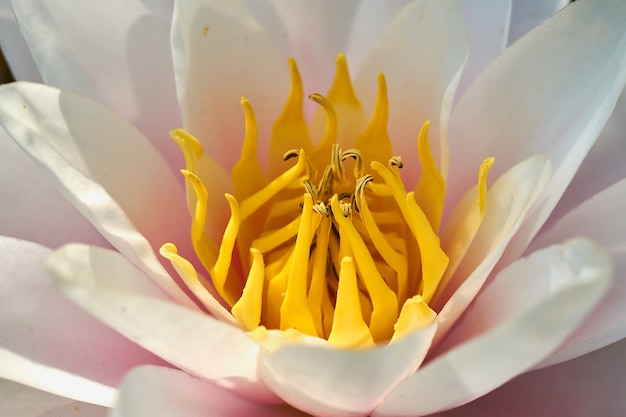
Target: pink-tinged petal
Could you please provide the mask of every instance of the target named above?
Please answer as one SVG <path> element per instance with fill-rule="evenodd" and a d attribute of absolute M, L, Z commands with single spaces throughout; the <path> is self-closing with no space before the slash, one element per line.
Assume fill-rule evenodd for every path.
<path fill-rule="evenodd" d="M 190 221 L 183 188 L 147 139 L 126 121 L 90 99 L 42 85 L 27 83 L 17 83 L 0 87 L 0 123 L 20 146 L 47 171 L 62 193 L 107 239 L 116 248 L 151 276 L 167 292 L 181 302 L 191 305 L 191 302 L 170 277 L 154 253 L 161 244 L 169 241 L 177 243 L 182 251 L 191 253 L 188 233 Z"/>
<path fill-rule="evenodd" d="M 530 368 L 557 347 L 595 305 L 609 288 L 611 271 L 610 260 L 600 249 L 588 241 L 579 239 L 535 253 L 528 258 L 517 261 L 501 272 L 493 283 L 481 293 L 462 321 L 450 336 L 461 343 L 426 364 L 417 373 L 400 384 L 372 416 L 410 416 L 425 415 L 459 406 L 480 397 Z"/>
<path fill-rule="evenodd" d="M 468 87 L 486 66 L 501 54 L 506 46 L 509 32 L 509 25 L 511 13 L 511 0 L 460 0 L 465 19 L 469 41 L 469 57 L 456 93 L 456 97 L 461 97 Z"/>
<path fill-rule="evenodd" d="M 13 5 L 21 30 L 46 84 L 85 95 L 113 109 L 132 123 L 151 139 L 155 146 L 176 169 L 183 165 L 182 158 L 166 132 L 180 126 L 181 122 L 176 99 L 173 70 L 169 45 L 169 22 L 164 22 L 139 0 L 115 0 L 93 4 L 72 0 L 61 0 L 47 5 L 37 1 L 17 0 Z"/>
<path fill-rule="evenodd" d="M 487 192 L 485 213 L 479 229 L 456 271 L 445 274 L 440 285 L 442 289 L 437 291 L 433 300 L 433 306 L 439 313 L 436 320 L 439 324 L 435 345 L 444 336 L 472 301 L 483 285 L 510 241 L 521 225 L 525 216 L 550 179 L 550 162 L 543 156 L 534 156 L 517 165 L 501 176 Z M 455 264 L 456 260 L 452 259 L 450 264 Z M 443 242 L 444 248 L 448 242 Z"/>
<path fill-rule="evenodd" d="M 236 396 L 228 390 L 195 378 L 183 372 L 166 368 L 148 366 L 135 369 L 125 378 L 120 388 L 120 393 L 116 407 L 111 413 L 111 417 L 136 417 L 143 416 L 160 417 L 183 416 L 214 416 L 233 417 L 238 416 L 271 417 L 289 417 L 304 416 L 302 412 L 283 406 L 277 406 L 256 403 Z"/>
<path fill-rule="evenodd" d="M 73 402 L 73 403 L 51 409 L 40 414 L 36 417 L 105 417 L 109 416 L 109 408 L 87 403 L 77 402 Z"/>
<path fill-rule="evenodd" d="M 73 400 L 63 397 L 58 396 L 7 380 L 0 380 L 0 416 L 34 416 L 53 408 L 74 402 Z"/>
<path fill-rule="evenodd" d="M 0 237 L 0 362 L 0 377 L 8 378 L 39 389 L 76 399 L 101 404 L 110 404 L 117 385 L 128 370 L 140 364 L 159 364 L 164 363 L 148 352 L 140 348 L 91 317 L 65 298 L 55 286 L 43 267 L 44 259 L 50 254 L 50 250 L 36 244 L 12 238 Z"/>
<path fill-rule="evenodd" d="M 83 245 L 67 245 L 49 257 L 48 267 L 65 294 L 96 317 L 126 337 L 172 364 L 199 377 L 207 379 L 230 389 L 240 395 L 263 401 L 277 401 L 276 396 L 261 383 L 257 374 L 257 359 L 263 352 L 259 346 L 239 328 L 219 321 L 208 315 L 191 310 L 161 298 L 154 297 L 144 291 L 133 291 L 119 283 L 111 282 L 111 276 L 130 277 L 143 274 L 116 252 Z"/>
<path fill-rule="evenodd" d="M 520 160 L 534 154 L 545 154 L 551 159 L 554 169 L 553 177 L 508 248 L 501 265 L 505 265 L 518 257 L 544 222 L 558 201 L 610 115 L 626 79 L 626 3 L 621 0 L 606 0 L 600 8 L 595 2 L 575 2 L 509 48 L 478 77 L 456 107 L 450 130 L 451 170 L 449 181 L 449 203 L 453 203 L 472 185 L 473 179 L 466 174 L 475 169 L 485 157 L 494 156 L 496 161 L 490 174 L 497 176 Z"/>
<path fill-rule="evenodd" d="M 41 82 L 42 78 L 36 66 L 32 56 L 20 32 L 12 9 L 10 0 L 0 0 L 0 47 L 15 79 L 20 80 L 36 82 Z"/>
<path fill-rule="evenodd" d="M 574 209 L 556 222 L 553 227 L 539 236 L 529 247 L 529 252 L 578 236 L 584 236 L 596 242 L 606 250 L 613 262 L 616 277 L 606 298 L 595 308 L 593 312 L 573 334 L 548 358 L 538 366 L 546 366 L 574 358 L 612 343 L 626 336 L 626 265 L 626 196 L 626 179 L 606 189 Z"/>
<path fill-rule="evenodd" d="M 626 165 L 623 157 L 626 153 L 626 89 L 621 95 L 613 112 L 597 141 L 591 149 L 563 196 L 543 227 L 549 227 L 566 213 L 597 193 L 620 180 L 626 177 Z"/>
<path fill-rule="evenodd" d="M 2 216 L 0 223 L 0 234 L 36 242 L 49 247 L 56 247 L 69 241 L 75 241 L 102 246 L 109 245 L 104 238 L 62 195 L 48 176 L 42 170 L 9 136 L 0 126 L 0 164 L 2 171 L 0 178 L 0 212 Z"/>
<path fill-rule="evenodd" d="M 607 417 L 622 417 L 626 408 L 626 397 L 623 392 L 626 381 L 626 362 L 624 358 L 626 351 L 626 339 L 605 348 L 568 362 L 522 375 L 489 394 L 469 404 L 441 415 L 440 417 L 529 417 L 552 417 L 557 416 L 580 417 L 598 416 Z"/>
<path fill-rule="evenodd" d="M 266 159 L 272 125 L 280 113 L 288 93 L 290 80 L 286 61 L 281 58 L 270 37 L 239 0 L 182 0 L 176 2 L 172 27 L 172 45 L 177 91 L 182 113 L 184 127 L 201 142 L 206 154 L 229 170 L 239 158 L 244 136 L 244 113 L 239 99 L 244 95 L 253 105 L 259 130 L 260 156 L 262 162 Z"/>
<path fill-rule="evenodd" d="M 570 3 L 570 0 L 544 0 L 540 1 L 512 0 L 512 14 L 510 31 L 508 39 L 508 44 L 512 43 L 532 29 L 542 23 L 568 4 Z"/>
<path fill-rule="evenodd" d="M 420 0 L 412 3 L 401 11 L 389 25 L 364 62 L 356 77 L 355 88 L 367 111 L 373 110 L 376 91 L 375 85 L 378 73 L 383 72 L 387 80 L 389 103 L 389 134 L 393 144 L 394 155 L 401 155 L 405 160 L 403 176 L 410 184 L 415 182 L 419 166 L 416 156 L 417 136 L 424 121 L 431 120 L 429 135 L 432 152 L 445 177 L 447 173 L 447 129 L 454 95 L 468 51 L 467 39 L 462 9 L 455 0 Z"/>
<path fill-rule="evenodd" d="M 282 347 L 263 358 L 261 365 L 262 380 L 275 392 L 288 403 L 313 415 L 352 416 L 367 416 L 397 384 L 417 369 L 422 362 L 430 346 L 435 330 L 435 326 L 431 326 L 426 329 L 409 334 L 401 340 L 379 348 L 360 350 L 341 350 L 325 347 L 295 345 Z"/>

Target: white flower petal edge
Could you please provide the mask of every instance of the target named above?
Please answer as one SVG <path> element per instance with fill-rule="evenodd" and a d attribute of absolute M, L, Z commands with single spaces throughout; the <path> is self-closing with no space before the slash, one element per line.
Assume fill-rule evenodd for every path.
<path fill-rule="evenodd" d="M 246 96 L 254 107 L 259 130 L 259 159 L 264 162 L 269 148 L 268 142 L 273 124 L 281 111 L 288 93 L 290 80 L 287 63 L 281 57 L 269 36 L 239 0 L 183 0 L 175 3 L 171 37 L 177 92 L 183 119 L 183 127 L 191 133 L 202 143 L 205 153 L 229 171 L 239 158 L 244 136 L 245 122 L 240 100 L 241 96 Z"/>
<path fill-rule="evenodd" d="M 111 413 L 110 417 L 135 417 L 140 416 L 161 417 L 184 416 L 243 416 L 266 417 L 291 417 L 304 416 L 302 412 L 283 406 L 277 406 L 256 403 L 236 396 L 227 390 L 197 379 L 181 371 L 159 367 L 148 366 L 137 368 L 129 373 L 121 385 L 119 398 L 116 407 Z"/>
<path fill-rule="evenodd" d="M 478 293 L 510 241 L 519 228 L 525 216 L 550 179 L 551 169 L 550 161 L 543 156 L 536 155 L 516 165 L 499 178 L 488 190 L 484 218 L 471 244 L 456 271 L 451 270 L 444 275 L 442 291 L 435 292 L 434 307 L 440 311 L 436 319 L 439 324 L 435 344 L 443 338 Z M 458 225 L 452 222 L 443 229 L 442 242 L 447 249 L 447 242 L 443 240 L 446 236 L 453 234 Z M 470 210 L 475 209 L 475 202 Z"/>
<path fill-rule="evenodd" d="M 416 370 L 426 356 L 435 332 L 436 324 L 427 328 L 413 333 L 398 341 L 379 348 L 360 350 L 340 350 L 332 348 L 312 346 L 285 346 L 263 358 L 260 364 L 262 380 L 288 403 L 313 415 L 352 416 L 368 415 L 397 384 Z"/>
<path fill-rule="evenodd" d="M 543 227 L 547 228 L 569 211 L 593 196 L 600 190 L 602 190 L 626 177 L 626 165 L 623 160 L 626 153 L 626 97 L 626 88 L 622 93 L 611 116 L 598 139 L 583 162 L 563 196 Z"/>
<path fill-rule="evenodd" d="M 0 47 L 4 55 L 14 77 L 19 80 L 23 80 L 35 82 L 42 82 L 41 76 L 29 51 L 25 41 L 21 34 L 14 14 L 12 9 L 10 0 L 0 0 Z"/>
<path fill-rule="evenodd" d="M 540 1 L 512 0 L 512 15 L 510 31 L 508 39 L 508 45 L 514 42 L 529 31 L 553 15 L 562 8 L 569 4 L 571 0 L 544 0 Z"/>
<path fill-rule="evenodd" d="M 492 390 L 533 366 L 558 346 L 605 294 L 610 285 L 611 269 L 610 260 L 601 250 L 589 241 L 578 239 L 534 253 L 530 257 L 518 260 L 500 273 L 495 281 L 480 294 L 472 310 L 468 311 L 465 322 L 458 327 L 459 331 L 470 326 L 480 326 L 483 333 L 433 359 L 424 366 L 414 375 L 400 384 L 372 415 L 380 417 L 389 416 L 411 416 L 424 415 L 449 409 L 469 402 Z"/>
<path fill-rule="evenodd" d="M 530 252 L 577 236 L 584 236 L 594 240 L 606 250 L 612 261 L 615 269 L 615 279 L 607 296 L 594 310 L 558 350 L 537 367 L 547 366 L 574 358 L 612 343 L 626 336 L 626 258 L 626 192 L 626 178 L 596 195 L 568 213 L 553 225 L 551 229 L 541 234 L 529 248 Z"/>
<path fill-rule="evenodd" d="M 57 247 L 68 241 L 74 241 L 108 247 L 107 241 L 62 195 L 53 182 L 45 173 L 10 137 L 0 126 L 0 164 L 2 171 L 0 178 L 0 212 L 2 216 L 0 223 L 0 235 L 10 236 L 39 243 L 52 248 Z"/>
<path fill-rule="evenodd" d="M 73 400 L 58 396 L 7 380 L 0 379 L 0 415 L 5 416 L 33 416 L 55 407 L 74 402 Z"/>
<path fill-rule="evenodd" d="M 17 83 L 0 87 L 0 123 L 20 146 L 47 171 L 65 196 L 117 249 L 145 271 L 169 294 L 179 302 L 194 305 L 171 278 L 156 257 L 151 243 L 157 247 L 166 242 L 189 242 L 188 231 L 190 222 L 182 186 L 146 138 L 124 120 L 107 109 L 85 97 L 46 86 L 28 83 Z"/>
<path fill-rule="evenodd" d="M 525 373 L 484 397 L 462 407 L 441 415 L 441 417 L 500 417 L 504 415 L 508 417 L 552 417 L 556 416 L 579 417 L 599 416 L 608 417 L 622 417 L 626 408 L 626 398 L 623 394 L 626 371 L 626 362 L 624 358 L 626 339 L 576 359 L 536 371 Z"/>
<path fill-rule="evenodd" d="M 147 352 L 84 312 L 65 297 L 54 285 L 44 268 L 44 261 L 52 251 L 37 244 L 8 237 L 0 237 L 0 304 L 3 308 L 0 323 L 0 378 L 7 378 L 63 396 L 104 405 L 111 405 L 115 391 L 124 374 L 133 367 L 142 364 L 163 364 L 162 360 Z M 144 284 L 139 287 L 142 292 L 156 294 L 161 292 L 145 277 Z"/>
<path fill-rule="evenodd" d="M 376 95 L 375 81 L 378 73 L 383 72 L 387 78 L 389 105 L 389 135 L 392 139 L 394 155 L 401 155 L 405 161 L 402 175 L 409 187 L 415 182 L 419 168 L 416 149 L 418 132 L 426 119 L 431 121 L 429 140 L 432 153 L 445 177 L 448 170 L 447 130 L 455 91 L 468 55 L 468 43 L 462 9 L 455 0 L 418 0 L 405 7 L 390 24 L 365 60 L 355 79 L 355 90 L 365 109 L 373 109 Z"/>
<path fill-rule="evenodd" d="M 111 285 L 110 276 L 131 277 L 143 274 L 117 252 L 84 245 L 70 244 L 60 249 L 49 258 L 48 268 L 65 294 L 100 320 L 131 340 L 172 364 L 196 376 L 210 380 L 243 396 L 265 402 L 277 402 L 277 397 L 260 382 L 257 373 L 257 363 L 259 356 L 265 353 L 258 345 L 240 329 L 217 320 L 207 315 L 138 291 L 132 292 L 120 285 Z"/>
<path fill-rule="evenodd" d="M 169 41 L 169 22 L 163 22 L 157 15 L 153 14 L 141 0 L 114 0 L 93 4 L 68 0 L 59 0 L 49 4 L 28 0 L 13 1 L 13 7 L 19 22 L 24 22 L 20 28 L 46 84 L 85 95 L 113 109 L 142 131 L 175 169 L 182 165 L 182 158 L 177 149 L 168 138 L 167 131 L 181 125 L 180 113 L 177 105 Z"/>
<path fill-rule="evenodd" d="M 610 115 L 626 81 L 626 2 L 619 0 L 605 0 L 600 8 L 594 2 L 578 1 L 565 8 L 555 16 L 513 45 L 478 77 L 455 108 L 450 129 L 451 171 L 448 184 L 450 195 L 460 197 L 460 193 L 472 186 L 473 177 L 466 175 L 486 157 L 494 156 L 497 161 L 490 174 L 496 177 L 519 160 L 538 153 L 547 155 L 552 161 L 554 174 L 550 182 L 511 242 L 501 262 L 502 266 L 519 257 L 555 206 Z"/>
<path fill-rule="evenodd" d="M 37 417 L 66 417 L 76 415 L 82 417 L 105 417 L 109 415 L 109 408 L 87 403 L 77 402 L 73 402 L 73 403 L 47 410 L 43 413 L 38 415 Z"/>
<path fill-rule="evenodd" d="M 460 5 L 463 9 L 469 41 L 469 56 L 456 93 L 457 100 L 461 97 L 468 87 L 486 66 L 503 52 L 507 44 L 511 14 L 511 0 L 459 0 Z"/>

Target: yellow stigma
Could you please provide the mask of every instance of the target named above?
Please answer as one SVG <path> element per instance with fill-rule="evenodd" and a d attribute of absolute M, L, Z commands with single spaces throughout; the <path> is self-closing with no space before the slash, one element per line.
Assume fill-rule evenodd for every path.
<path fill-rule="evenodd" d="M 448 267 L 448 257 L 441 247 L 438 234 L 445 198 L 445 181 L 430 151 L 428 140 L 428 120 L 416 135 L 417 149 L 422 172 L 414 190 L 407 190 L 400 176 L 402 162 L 399 156 L 393 156 L 391 142 L 387 133 L 388 108 L 386 79 L 379 74 L 377 100 L 369 122 L 353 90 L 345 57 L 340 54 L 337 59 L 336 76 L 327 96 L 315 93 L 308 97 L 320 106 L 319 118 L 325 118 L 324 134 L 314 145 L 303 111 L 303 86 L 295 60 L 289 59 L 292 87 L 284 109 L 275 123 L 272 133 L 267 173 L 262 169 L 257 157 L 257 126 L 253 106 L 243 97 L 246 132 L 240 159 L 232 170 L 233 195 L 225 195 L 231 218 L 224 227 L 221 242 L 214 241 L 207 226 L 214 200 L 223 197 L 212 193 L 217 187 L 211 183 L 211 161 L 195 138 L 183 130 L 172 131 L 172 136 L 181 148 L 186 160 L 185 178 L 192 217 L 191 237 L 196 253 L 210 276 L 210 282 L 204 281 L 189 262 L 179 255 L 174 244 L 166 243 L 160 251 L 174 266 L 188 287 L 211 312 L 222 311 L 257 339 L 271 330 L 284 331 L 289 339 L 294 333 L 322 339 L 339 348 L 363 348 L 398 339 L 407 333 L 429 326 L 437 315 L 429 306 Z M 493 162 L 490 158 L 480 169 L 478 206 L 484 211 L 487 173 Z M 207 290 L 217 296 L 222 305 L 212 302 Z"/>

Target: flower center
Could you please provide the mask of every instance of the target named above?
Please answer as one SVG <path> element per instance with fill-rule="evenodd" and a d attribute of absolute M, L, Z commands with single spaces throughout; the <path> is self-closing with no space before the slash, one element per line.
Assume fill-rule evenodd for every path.
<path fill-rule="evenodd" d="M 353 91 L 344 56 L 339 54 L 335 81 L 326 97 L 315 93 L 309 98 L 319 104 L 325 116 L 325 131 L 318 145 L 312 146 L 302 109 L 303 101 L 302 82 L 294 60 L 290 60 L 292 87 L 287 103 L 273 130 L 270 157 L 284 152 L 282 164 L 270 160 L 269 179 L 265 179 L 256 155 L 257 131 L 254 111 L 246 98 L 242 99 L 246 120 L 246 133 L 241 158 L 232 171 L 234 196 L 226 195 L 231 214 L 219 247 L 209 237 L 206 230 L 210 194 L 210 164 L 198 141 L 182 129 L 171 132 L 184 153 L 187 166 L 184 171 L 193 215 L 191 236 L 196 253 L 211 277 L 211 282 L 202 284 L 191 264 L 177 254 L 175 246 L 169 243 L 161 247 L 161 253 L 171 261 L 185 282 L 201 301 L 207 298 L 206 291 L 214 290 L 240 326 L 260 338 L 266 329 L 294 332 L 327 340 L 334 346 L 347 348 L 366 347 L 398 338 L 407 333 L 430 325 L 437 315 L 429 306 L 448 265 L 448 258 L 441 246 L 437 233 L 443 209 L 445 182 L 430 152 L 427 121 L 418 135 L 417 146 L 423 174 L 414 190 L 407 191 L 399 174 L 402 164 L 400 157 L 392 155 L 386 128 L 388 111 L 385 77 L 380 75 L 374 114 L 361 133 L 353 137 L 342 126 L 358 126 L 360 105 Z M 479 177 L 479 188 L 484 189 L 491 161 L 486 161 Z M 338 143 L 352 144 L 356 148 L 343 150 Z"/>

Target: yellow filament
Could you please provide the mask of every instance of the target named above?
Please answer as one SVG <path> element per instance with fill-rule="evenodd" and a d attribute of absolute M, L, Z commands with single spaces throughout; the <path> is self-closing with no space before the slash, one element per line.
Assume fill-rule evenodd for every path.
<path fill-rule="evenodd" d="M 312 225 L 314 213 L 312 199 L 309 194 L 304 194 L 304 206 L 294 250 L 294 258 L 289 270 L 287 281 L 287 286 L 280 312 L 280 329 L 294 328 L 305 334 L 317 336 L 316 325 L 308 305 L 307 296 L 307 276 L 310 244 L 312 237 Z"/>
<path fill-rule="evenodd" d="M 355 145 L 362 153 L 364 162 L 368 165 L 371 161 L 378 160 L 388 160 L 392 155 L 392 145 L 387 131 L 388 115 L 388 102 L 386 81 L 384 76 L 381 72 L 378 77 L 378 89 L 374 111 L 371 119 L 365 131 L 357 137 Z"/>
<path fill-rule="evenodd" d="M 301 149 L 297 164 L 280 175 L 266 186 L 242 202 L 240 209 L 241 218 L 244 219 L 248 217 L 257 210 L 264 204 L 271 200 L 275 195 L 286 187 L 306 171 L 306 158 L 304 150 Z"/>
<path fill-rule="evenodd" d="M 370 328 L 373 338 L 376 342 L 387 340 L 392 336 L 393 330 L 393 324 L 397 320 L 398 306 L 396 295 L 389 288 L 379 273 L 373 260 L 368 250 L 363 241 L 349 219 L 343 216 L 337 196 L 331 197 L 331 206 L 334 214 L 334 218 L 339 225 L 340 231 L 340 239 L 347 239 L 353 252 L 355 261 L 362 279 L 370 297 L 373 309 L 370 324 Z"/>
<path fill-rule="evenodd" d="M 269 166 L 270 178 L 274 178 L 282 171 L 281 166 L 282 155 L 289 149 L 304 149 L 309 153 L 312 148 L 311 141 L 308 128 L 303 109 L 304 94 L 302 80 L 296 62 L 292 57 L 288 60 L 291 78 L 291 89 L 284 108 L 281 114 L 275 122 L 272 131 L 270 146 L 270 160 Z"/>
<path fill-rule="evenodd" d="M 297 234 L 300 225 L 301 215 L 283 227 L 263 236 L 256 239 L 252 242 L 252 246 L 261 252 L 266 253 L 276 248 L 286 242 Z"/>
<path fill-rule="evenodd" d="M 315 147 L 311 158 L 314 165 L 319 166 L 323 166 L 328 159 L 333 145 L 337 142 L 338 130 L 337 115 L 334 107 L 327 98 L 317 93 L 313 93 L 308 97 L 313 101 L 320 105 L 324 112 L 326 117 L 325 130 L 324 134 L 320 142 Z"/>
<path fill-rule="evenodd" d="M 263 257 L 260 251 L 253 248 L 250 250 L 252 257 L 252 265 L 241 296 L 237 302 L 233 305 L 231 313 L 246 330 L 251 331 L 255 329 L 260 325 L 262 309 L 263 292 L 264 284 L 264 268 Z"/>
<path fill-rule="evenodd" d="M 431 152 L 428 140 L 428 130 L 430 125 L 430 121 L 426 121 L 423 125 L 419 134 L 417 143 L 418 153 L 422 168 L 422 172 L 418 183 L 415 189 L 415 197 L 416 201 L 421 208 L 431 224 L 433 231 L 438 232 L 443 211 L 446 187 L 445 181 L 438 168 Z"/>
<path fill-rule="evenodd" d="M 232 259 L 232 254 L 235 244 L 240 222 L 239 205 L 233 196 L 226 194 L 225 196 L 229 204 L 231 212 L 231 217 L 225 230 L 223 239 L 220 246 L 219 255 L 215 264 L 210 270 L 211 277 L 216 289 L 222 298 L 232 307 L 239 297 L 241 288 L 237 290 L 232 290 L 232 285 L 227 288 L 227 282 L 228 274 Z M 233 279 L 228 282 L 234 284 Z"/>
<path fill-rule="evenodd" d="M 416 295 L 405 302 L 403 306 L 397 322 L 394 327 L 395 332 L 391 340 L 394 341 L 399 340 L 407 334 L 414 331 L 420 330 L 427 327 L 433 323 L 437 315 L 428 305 L 421 296 Z"/>
<path fill-rule="evenodd" d="M 479 169 L 478 182 L 478 206 L 481 216 L 483 215 L 486 207 L 487 193 L 487 175 L 493 165 L 495 158 L 491 157 L 484 160 Z"/>
<path fill-rule="evenodd" d="M 349 257 L 344 257 L 341 261 L 341 265 L 334 318 L 331 331 L 327 341 L 338 348 L 359 348 L 370 347 L 374 345 L 374 341 L 367 325 L 363 320 L 359 298 L 359 293 L 357 285 L 357 276 L 353 260 Z"/>
<path fill-rule="evenodd" d="M 318 335 L 326 335 L 324 323 L 324 318 L 332 323 L 331 317 L 334 313 L 328 308 L 332 306 L 329 299 L 326 281 L 326 274 L 328 254 L 328 250 L 331 228 L 331 220 L 327 217 L 322 217 L 317 232 L 316 246 L 313 254 L 312 263 L 311 281 L 308 296 L 308 305 L 314 320 Z"/>

